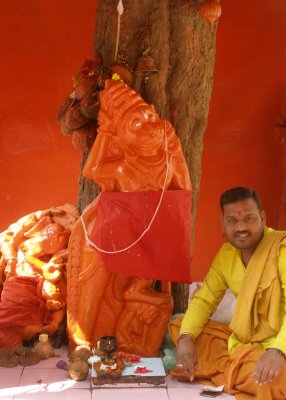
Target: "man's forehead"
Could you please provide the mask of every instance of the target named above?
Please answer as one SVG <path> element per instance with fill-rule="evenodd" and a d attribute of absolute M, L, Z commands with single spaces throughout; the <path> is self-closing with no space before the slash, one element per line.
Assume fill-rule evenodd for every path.
<path fill-rule="evenodd" d="M 255 213 L 259 212 L 258 207 L 256 203 L 253 199 L 247 199 L 245 200 L 241 200 L 231 203 L 224 205 L 223 210 L 223 214 L 226 215 L 242 215 Z"/>

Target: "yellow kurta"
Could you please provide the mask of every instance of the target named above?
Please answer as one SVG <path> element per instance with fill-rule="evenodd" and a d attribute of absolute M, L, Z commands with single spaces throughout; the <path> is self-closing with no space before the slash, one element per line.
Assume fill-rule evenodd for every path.
<path fill-rule="evenodd" d="M 197 337 L 199 336 L 212 313 L 214 312 L 218 304 L 224 295 L 226 289 L 229 288 L 236 297 L 237 297 L 245 275 L 246 269 L 241 259 L 240 251 L 229 243 L 224 243 L 215 258 L 200 290 L 196 292 L 184 317 L 181 326 L 180 333 L 188 332 Z M 259 341 L 243 343 L 248 346 L 251 344 L 263 348 L 277 348 L 286 353 L 286 307 L 285 303 L 286 295 L 286 246 L 282 245 L 278 255 L 278 274 L 281 286 L 280 297 L 280 321 L 278 321 L 278 333 Z M 233 353 L 237 345 L 242 343 L 235 334 L 232 334 L 228 341 L 228 348 L 229 354 Z M 265 228 L 264 238 L 267 238 L 273 230 L 270 228 Z"/>

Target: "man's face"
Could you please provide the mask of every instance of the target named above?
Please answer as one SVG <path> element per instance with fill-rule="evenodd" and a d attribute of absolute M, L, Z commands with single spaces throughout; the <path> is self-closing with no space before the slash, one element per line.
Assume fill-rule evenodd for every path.
<path fill-rule="evenodd" d="M 233 246 L 241 250 L 247 250 L 253 252 L 256 248 L 262 238 L 266 220 L 265 211 L 259 211 L 257 204 L 252 198 L 249 199 L 243 200 L 228 204 L 223 207 L 222 223 L 224 232 L 227 239 Z"/>

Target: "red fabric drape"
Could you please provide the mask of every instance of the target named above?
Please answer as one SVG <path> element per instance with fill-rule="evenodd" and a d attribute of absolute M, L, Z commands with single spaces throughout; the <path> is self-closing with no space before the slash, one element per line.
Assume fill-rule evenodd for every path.
<path fill-rule="evenodd" d="M 100 252 L 105 265 L 110 271 L 150 279 L 181 282 L 191 282 L 190 271 L 191 258 L 190 253 L 191 231 L 191 190 L 174 190 L 165 192 L 158 212 L 150 229 L 138 243 L 126 251 L 115 254 L 108 254 Z M 151 191 L 130 193 L 122 192 L 103 192 L 98 202 L 96 219 L 91 233 L 90 238 L 99 248 L 109 251 L 119 250 L 127 247 L 139 238 L 142 233 L 148 226 L 153 216 L 160 199 L 162 192 Z"/>
<path fill-rule="evenodd" d="M 40 283 L 38 279 L 33 277 L 16 276 L 5 281 L 1 295 L 0 310 L 0 347 L 11 347 L 19 345 L 22 340 L 22 336 L 23 328 L 27 325 L 36 325 L 46 323 L 50 317 L 50 313 L 46 308 L 45 303 L 40 294 Z"/>

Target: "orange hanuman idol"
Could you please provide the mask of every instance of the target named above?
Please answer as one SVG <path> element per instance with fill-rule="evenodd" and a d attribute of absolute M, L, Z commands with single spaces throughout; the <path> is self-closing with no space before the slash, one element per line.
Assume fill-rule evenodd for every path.
<path fill-rule="evenodd" d="M 100 185 L 102 192 L 92 204 L 86 209 L 81 219 L 77 223 L 70 238 L 67 283 L 68 331 L 71 347 L 82 344 L 93 346 L 102 335 L 117 335 L 120 350 L 148 356 L 157 356 L 173 307 L 169 281 L 188 281 L 189 267 L 189 247 L 191 191 L 189 174 L 179 141 L 171 124 L 167 121 L 160 120 L 152 105 L 147 105 L 140 95 L 121 82 L 108 80 L 101 94 L 101 105 L 98 134 L 83 171 L 85 177 L 94 180 Z M 162 280 L 162 291 L 158 292 L 151 289 L 153 280 Z"/>

